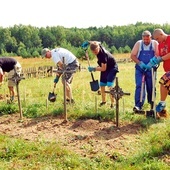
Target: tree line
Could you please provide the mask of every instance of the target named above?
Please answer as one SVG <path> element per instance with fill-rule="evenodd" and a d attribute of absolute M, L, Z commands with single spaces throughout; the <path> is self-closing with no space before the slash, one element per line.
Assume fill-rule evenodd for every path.
<path fill-rule="evenodd" d="M 61 47 L 66 48 L 73 52 L 80 59 L 84 54 L 84 52 L 80 45 L 85 41 L 92 40 L 100 41 L 112 54 L 121 53 L 129 53 L 133 47 L 133 46 L 137 40 L 141 39 L 141 35 L 144 30 L 148 30 L 152 33 L 155 28 L 162 28 L 166 33 L 170 33 L 170 25 L 166 24 L 161 25 L 157 24 L 137 22 L 136 24 L 132 24 L 121 26 L 112 26 L 100 27 L 78 28 L 74 27 L 70 28 L 66 28 L 62 26 L 42 27 L 36 27 L 29 25 L 15 25 L 12 27 L 8 27 L 6 28 L 0 27 L 0 56 L 22 56 L 23 58 L 40 57 L 42 48 L 49 48 L 51 49 L 57 47 Z"/>

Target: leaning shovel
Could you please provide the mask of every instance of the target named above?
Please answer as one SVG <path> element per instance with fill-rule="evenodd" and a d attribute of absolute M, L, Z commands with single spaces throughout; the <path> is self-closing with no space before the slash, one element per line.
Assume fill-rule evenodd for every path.
<path fill-rule="evenodd" d="M 55 92 L 56 84 L 57 83 L 54 83 L 54 87 L 52 92 L 49 92 L 48 96 L 48 100 L 51 102 L 55 102 L 56 100 L 57 95 L 53 92 Z"/>
<path fill-rule="evenodd" d="M 90 82 L 90 86 L 92 91 L 98 91 L 99 89 L 99 85 L 98 80 L 95 80 L 94 77 L 93 73 L 91 71 L 92 82 Z M 90 61 L 89 60 L 88 53 L 87 50 L 85 54 L 88 62 L 88 64 L 90 67 Z"/>

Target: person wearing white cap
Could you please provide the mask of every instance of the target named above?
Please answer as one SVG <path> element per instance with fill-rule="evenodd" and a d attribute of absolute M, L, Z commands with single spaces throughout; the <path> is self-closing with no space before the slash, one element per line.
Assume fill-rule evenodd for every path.
<path fill-rule="evenodd" d="M 142 39 L 137 41 L 134 46 L 131 52 L 131 58 L 135 63 L 135 86 L 136 84 L 135 91 L 135 96 L 134 94 L 135 101 L 135 105 L 133 109 L 134 112 L 137 113 L 141 111 L 144 103 L 146 94 L 145 90 L 145 86 L 146 87 L 148 103 L 151 104 L 152 102 L 152 73 L 150 68 L 149 70 L 147 64 L 151 61 L 149 60 L 155 56 L 158 56 L 159 52 L 158 51 L 158 45 L 157 41 L 153 40 L 152 40 L 150 31 L 146 30 L 142 32 Z M 143 92 L 142 101 L 140 101 L 141 94 L 142 82 L 143 75 L 145 76 L 144 87 L 143 86 L 144 91 Z"/>
<path fill-rule="evenodd" d="M 48 58 L 49 59 L 51 58 L 58 68 L 62 70 L 64 68 L 64 64 L 65 64 L 66 74 L 65 72 L 66 89 L 66 99 L 67 103 L 73 103 L 75 102 L 73 98 L 72 90 L 71 85 L 73 78 L 73 72 L 66 72 L 69 71 L 75 71 L 79 68 L 79 64 L 78 60 L 74 54 L 68 50 L 64 48 L 56 48 L 51 50 L 47 48 L 44 48 L 42 51 L 42 57 Z M 54 82 L 55 84 L 58 83 L 59 79 L 62 74 L 56 73 L 56 78 L 55 76 Z M 64 83 L 64 81 L 61 82 Z M 64 62 L 63 60 L 64 58 Z"/>

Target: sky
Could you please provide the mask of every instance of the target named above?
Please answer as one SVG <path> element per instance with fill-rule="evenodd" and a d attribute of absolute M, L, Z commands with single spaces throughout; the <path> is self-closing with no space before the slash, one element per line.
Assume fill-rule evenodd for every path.
<path fill-rule="evenodd" d="M 62 26 L 68 28 L 74 27 L 81 28 L 96 27 L 115 26 L 119 26 L 132 24 L 136 24 L 136 22 L 159 24 L 170 24 L 169 1 L 167 0 L 162 0 L 157 2 L 153 0 L 47 0 L 45 1 L 41 0 L 1 0 L 0 19 L 0 27 L 10 27 L 21 24 L 24 25 L 29 25 L 37 27 L 58 26 Z"/>

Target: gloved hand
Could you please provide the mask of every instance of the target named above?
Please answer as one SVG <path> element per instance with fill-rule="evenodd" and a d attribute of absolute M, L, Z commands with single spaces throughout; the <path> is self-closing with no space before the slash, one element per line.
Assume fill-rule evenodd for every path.
<path fill-rule="evenodd" d="M 59 77 L 57 75 L 55 79 L 54 78 L 54 83 L 58 83 L 59 79 Z"/>
<path fill-rule="evenodd" d="M 88 48 L 88 47 L 90 43 L 87 41 L 83 42 L 84 43 L 80 46 L 83 48 Z"/>
<path fill-rule="evenodd" d="M 149 70 L 154 67 L 155 68 L 157 68 L 159 66 L 160 62 L 164 61 L 162 59 L 162 57 L 155 57 L 154 55 L 154 57 L 150 59 L 150 61 L 147 65 L 147 69 Z"/>
<path fill-rule="evenodd" d="M 94 71 L 95 73 L 96 69 L 97 68 L 89 66 L 88 69 L 89 73 L 90 72 Z"/>
<path fill-rule="evenodd" d="M 154 57 L 150 59 L 150 62 L 156 65 L 157 65 L 161 64 L 159 63 L 163 61 L 162 58 L 163 57 L 157 56 L 159 57 L 154 56 Z"/>
<path fill-rule="evenodd" d="M 145 63 L 142 62 L 144 61 L 140 61 L 138 64 L 143 71 L 147 71 L 148 68 L 147 67 Z"/>

